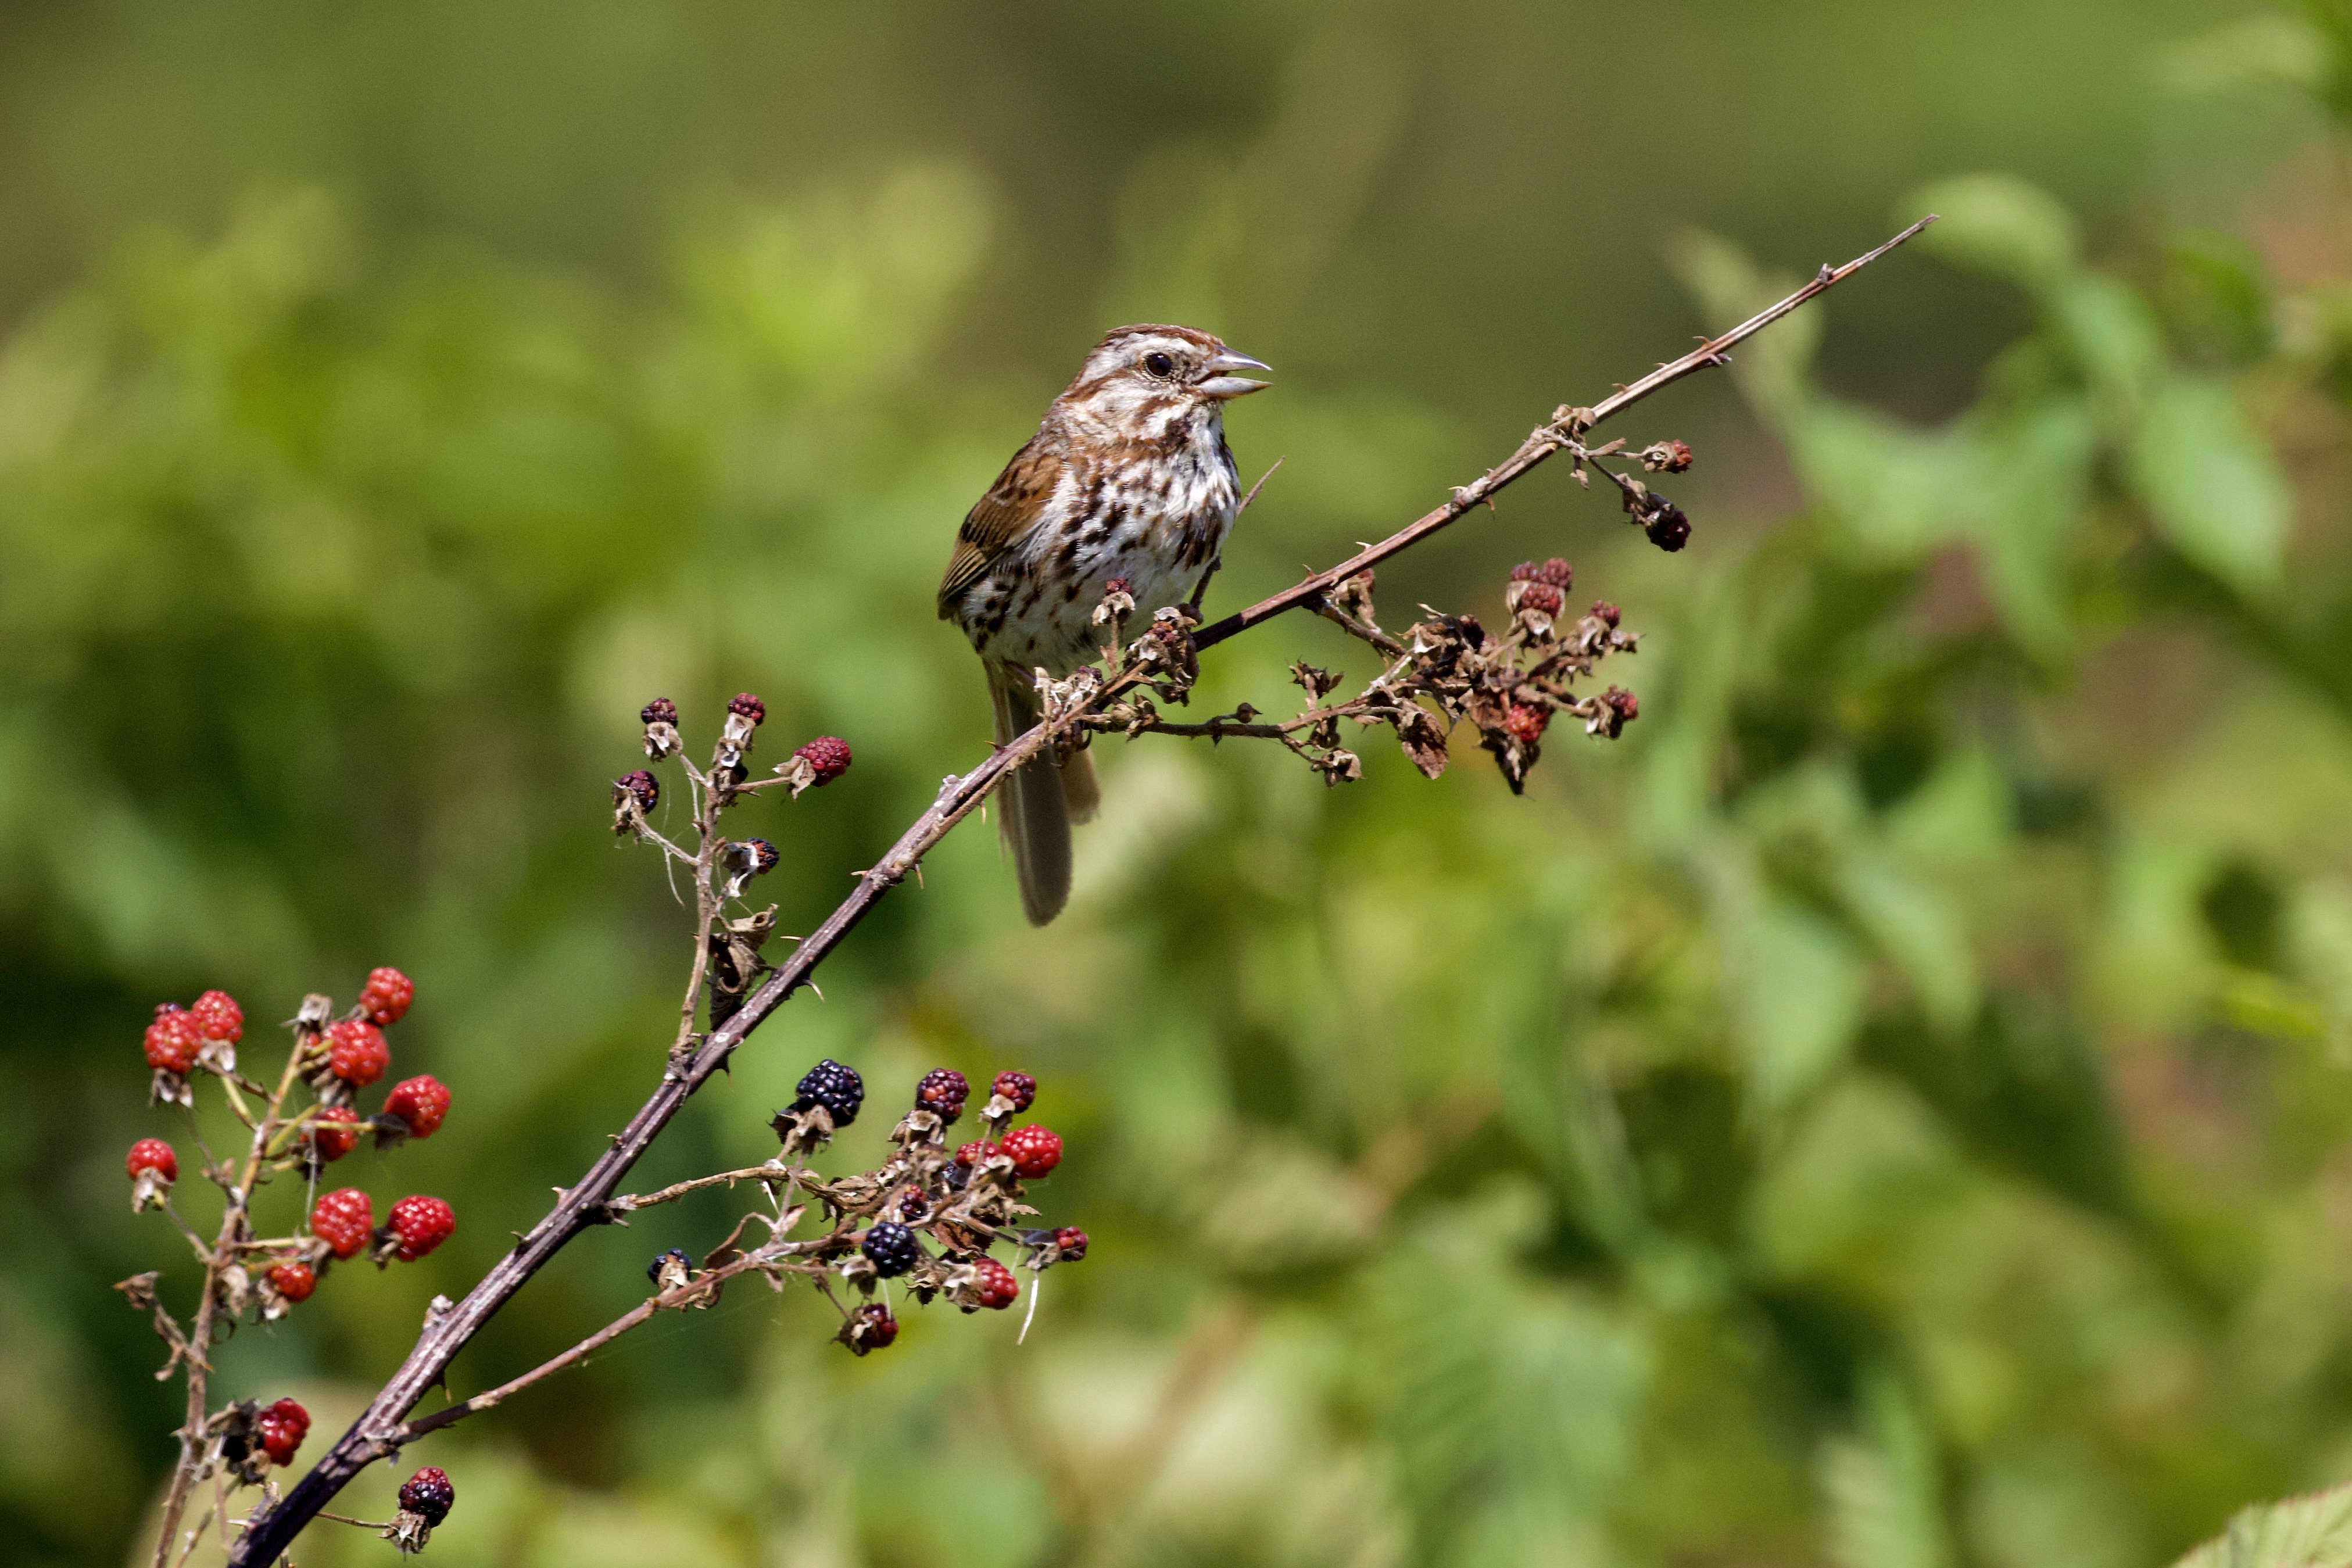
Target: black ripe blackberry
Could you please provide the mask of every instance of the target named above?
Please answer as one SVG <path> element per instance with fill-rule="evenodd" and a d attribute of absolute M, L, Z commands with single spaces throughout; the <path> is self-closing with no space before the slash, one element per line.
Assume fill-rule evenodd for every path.
<path fill-rule="evenodd" d="M 665 1268 L 674 1262 L 678 1268 L 691 1271 L 691 1258 L 683 1249 L 673 1247 L 656 1255 L 649 1264 L 646 1271 L 649 1280 L 659 1286 Z"/>
<path fill-rule="evenodd" d="M 879 1221 L 871 1226 L 864 1238 L 862 1250 L 874 1265 L 877 1276 L 887 1279 L 903 1275 L 914 1267 L 921 1253 L 914 1231 L 904 1226 L 889 1221 Z"/>
<path fill-rule="evenodd" d="M 795 1109 L 804 1110 L 820 1104 L 829 1111 L 835 1128 L 847 1126 L 854 1122 L 861 1106 L 864 1092 L 861 1077 L 854 1070 L 828 1058 L 822 1060 L 799 1081 Z"/>

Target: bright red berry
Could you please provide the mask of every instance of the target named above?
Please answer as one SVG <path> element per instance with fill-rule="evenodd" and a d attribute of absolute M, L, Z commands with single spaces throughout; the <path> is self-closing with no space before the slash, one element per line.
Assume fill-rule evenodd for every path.
<path fill-rule="evenodd" d="M 981 1140 L 968 1142 L 958 1149 L 953 1159 L 958 1165 L 971 1169 L 1003 1152 L 1002 1144 L 990 1141 Z"/>
<path fill-rule="evenodd" d="M 374 1227 L 372 1200 L 366 1193 L 357 1188 L 343 1188 L 323 1194 L 315 1202 L 310 1219 L 311 1233 L 327 1243 L 336 1258 L 347 1260 L 365 1249 Z"/>
<path fill-rule="evenodd" d="M 382 1077 L 389 1063 L 389 1047 L 380 1028 L 370 1021 L 346 1019 L 332 1023 L 328 1029 L 330 1068 L 334 1076 L 355 1088 L 369 1086 Z"/>
<path fill-rule="evenodd" d="M 982 1256 L 975 1264 L 979 1294 L 977 1305 L 992 1310 L 1003 1310 L 1016 1300 L 1020 1285 L 1011 1270 L 992 1258 Z"/>
<path fill-rule="evenodd" d="M 417 1471 L 401 1487 L 398 1496 L 399 1509 L 420 1516 L 428 1526 L 438 1526 L 445 1521 L 454 1504 L 454 1488 L 445 1471 L 436 1467 L 426 1467 Z"/>
<path fill-rule="evenodd" d="M 824 736 L 812 740 L 795 750 L 794 756 L 807 762 L 814 774 L 814 785 L 823 785 L 843 775 L 851 767 L 852 758 L 851 749 L 845 742 L 838 737 Z"/>
<path fill-rule="evenodd" d="M 289 1303 L 298 1303 L 306 1300 L 312 1294 L 316 1285 L 316 1275 L 309 1265 L 297 1261 L 289 1261 L 273 1265 L 267 1273 L 272 1286 Z"/>
<path fill-rule="evenodd" d="M 216 989 L 207 991 L 198 997 L 190 1011 L 204 1037 L 209 1040 L 235 1043 L 242 1038 L 243 1015 L 240 1006 L 229 994 Z"/>
<path fill-rule="evenodd" d="M 1014 1130 L 1003 1141 L 1003 1152 L 1013 1160 L 1015 1172 L 1024 1178 L 1034 1179 L 1048 1175 L 1062 1160 L 1063 1141 L 1058 1134 L 1040 1124 L 1029 1124 Z"/>
<path fill-rule="evenodd" d="M 992 1085 L 992 1093 L 1012 1101 L 1014 1111 L 1026 1110 L 1034 1101 L 1036 1090 L 1036 1080 L 1029 1075 L 1016 1071 L 1008 1070 L 998 1073 Z"/>
<path fill-rule="evenodd" d="M 126 1160 L 126 1173 L 134 1179 L 146 1171 L 155 1171 L 166 1183 L 176 1181 L 177 1166 L 175 1152 L 168 1142 L 152 1137 L 137 1141 L 131 1148 Z"/>
<path fill-rule="evenodd" d="M 1540 707 L 1514 703 L 1507 711 L 1504 727 L 1512 738 L 1523 745 L 1533 745 L 1538 742 L 1550 721 L 1550 710 Z"/>
<path fill-rule="evenodd" d="M 290 1465 L 310 1427 L 310 1419 L 305 1407 L 292 1398 L 281 1398 L 259 1414 L 257 1424 L 262 1447 L 271 1459 L 279 1466 Z"/>
<path fill-rule="evenodd" d="M 373 969 L 359 998 L 359 1005 L 371 1020 L 378 1026 L 388 1026 L 397 1022 L 410 1007 L 415 996 L 415 984 L 399 970 L 388 966 Z"/>
<path fill-rule="evenodd" d="M 333 1163 L 350 1153 L 358 1142 L 360 1117 L 352 1107 L 337 1105 L 322 1108 L 314 1113 L 310 1142 L 323 1163 Z"/>
<path fill-rule="evenodd" d="M 438 1129 L 451 1103 L 450 1091 L 431 1075 L 421 1075 L 398 1082 L 389 1093 L 384 1103 L 384 1112 L 406 1123 L 411 1136 L 421 1140 Z"/>
<path fill-rule="evenodd" d="M 441 1198 L 426 1195 L 412 1195 L 397 1201 L 391 1209 L 390 1227 L 400 1242 L 396 1257 L 403 1261 L 416 1261 L 430 1253 L 455 1232 L 456 1221 L 451 1206 Z"/>
<path fill-rule="evenodd" d="M 1063 1261 L 1077 1261 L 1085 1258 L 1089 1243 L 1087 1234 L 1077 1226 L 1059 1227 L 1054 1233 L 1055 1244 L 1061 1253 Z"/>
<path fill-rule="evenodd" d="M 193 1070 L 204 1044 L 204 1035 L 196 1018 L 176 1004 L 162 1004 L 156 1008 L 153 1021 L 146 1028 L 144 1038 L 145 1058 L 152 1068 L 184 1074 Z"/>

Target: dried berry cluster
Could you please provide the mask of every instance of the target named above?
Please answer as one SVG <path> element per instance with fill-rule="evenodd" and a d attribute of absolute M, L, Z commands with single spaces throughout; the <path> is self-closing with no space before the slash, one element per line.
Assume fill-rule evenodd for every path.
<path fill-rule="evenodd" d="M 1539 756 L 1541 738 L 1556 714 L 1565 711 L 1583 721 L 1587 734 L 1614 740 L 1639 713 L 1637 699 L 1619 687 L 1580 695 L 1571 689 L 1611 654 L 1636 652 L 1639 634 L 1621 629 L 1616 606 L 1601 601 L 1570 623 L 1565 608 L 1574 574 L 1567 561 L 1557 558 L 1516 567 L 1505 592 L 1507 630 L 1493 634 L 1474 615 L 1450 616 L 1433 610 L 1397 637 L 1380 628 L 1373 601 L 1374 575 L 1368 570 L 1339 584 L 1320 605 L 1324 616 L 1388 657 L 1385 669 L 1353 698 L 1327 701 L 1342 683 L 1339 674 L 1302 662 L 1292 667 L 1292 679 L 1307 693 L 1307 710 L 1283 723 L 1262 723 L 1249 704 L 1196 725 L 1169 722 L 1143 690 L 1183 701 L 1190 681 L 1162 676 L 1078 719 L 1078 728 L 1135 735 L 1149 732 L 1276 740 L 1301 757 L 1331 785 L 1361 778 L 1362 760 L 1342 743 L 1340 721 L 1389 726 L 1407 757 L 1429 778 L 1444 773 L 1452 727 L 1465 721 L 1475 730 L 1516 794 Z M 1149 668 L 1180 670 L 1183 666 L 1160 647 L 1183 627 L 1163 619 L 1128 650 L 1128 673 Z M 1055 698 L 1071 704 L 1102 683 L 1073 678 L 1048 693 L 1048 716 Z"/>

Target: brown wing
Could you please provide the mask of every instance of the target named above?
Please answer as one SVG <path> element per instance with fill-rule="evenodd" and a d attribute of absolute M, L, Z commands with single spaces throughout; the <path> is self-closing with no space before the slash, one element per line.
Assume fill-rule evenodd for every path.
<path fill-rule="evenodd" d="M 1065 461 L 1041 433 L 1022 447 L 963 521 L 938 595 L 940 618 L 950 618 L 960 597 L 995 561 L 1035 527 L 1061 477 Z"/>

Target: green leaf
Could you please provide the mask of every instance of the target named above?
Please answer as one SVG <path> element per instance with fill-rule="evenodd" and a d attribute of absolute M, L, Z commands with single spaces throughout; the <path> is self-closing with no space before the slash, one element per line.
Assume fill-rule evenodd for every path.
<path fill-rule="evenodd" d="M 2057 200 L 2037 185 L 2008 174 L 1982 173 L 1947 178 L 1916 189 L 1898 205 L 1906 216 L 1930 209 L 1941 219 L 1923 234 L 1920 243 L 1956 265 L 2006 278 L 2038 291 L 2053 289 L 2078 266 L 2080 241 L 2074 219 Z"/>
<path fill-rule="evenodd" d="M 1916 1407 L 1896 1379 L 1879 1372 L 1866 1379 L 1863 1391 L 1864 1434 L 1858 1438 L 1837 1438 L 1823 1446 L 1819 1479 L 1827 1507 L 1829 1556 L 1838 1568 L 1942 1568 L 1949 1562 L 1932 1442 Z"/>
<path fill-rule="evenodd" d="M 2129 479 L 2159 531 L 2184 556 L 2244 594 L 2262 595 L 2277 585 L 2288 519 L 2288 492 L 2271 455 L 2251 432 L 2231 388 L 2216 379 L 2179 376 L 2164 383 L 2151 402 L 2127 454 Z"/>
<path fill-rule="evenodd" d="M 2340 1568 L 2352 1562 L 2352 1484 L 2267 1506 L 2250 1508 L 2233 1517 L 2224 1533 L 2182 1558 L 2175 1568 Z"/>
<path fill-rule="evenodd" d="M 1755 1094 L 1768 1109 L 1783 1108 L 1828 1074 L 1839 1063 L 1862 1017 L 1864 967 L 1847 938 L 1828 921 L 1785 900 L 1767 898 L 1748 929 L 1743 1004 L 1745 1033 Z"/>
<path fill-rule="evenodd" d="M 1929 1018 L 1939 1027 L 1955 1030 L 1974 1016 L 1979 995 L 1978 979 L 1966 932 L 1948 900 L 1933 887 L 1872 856 L 1855 853 L 1843 858 L 1837 868 L 1839 889 L 1852 911 L 1881 950 L 1905 973 Z"/>

